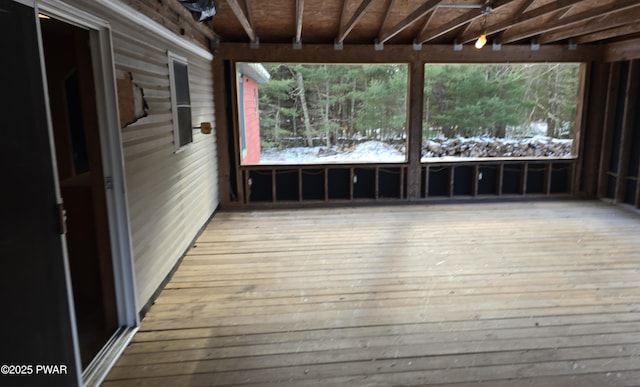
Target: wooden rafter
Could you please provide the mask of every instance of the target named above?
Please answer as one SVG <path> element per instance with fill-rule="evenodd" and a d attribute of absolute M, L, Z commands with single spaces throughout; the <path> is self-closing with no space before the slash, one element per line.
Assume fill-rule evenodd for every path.
<path fill-rule="evenodd" d="M 418 43 L 424 43 L 430 40 L 432 40 L 449 32 L 464 25 L 472 22 L 478 18 L 482 17 L 483 13 L 481 9 L 472 9 L 463 15 L 451 21 L 436 29 L 423 31 L 414 39 Z"/>
<path fill-rule="evenodd" d="M 342 44 L 350 42 L 358 35 L 357 41 L 377 42 L 381 44 L 453 44 L 455 38 L 458 43 L 466 44 L 475 41 L 482 32 L 486 33 L 489 39 L 502 45 L 518 44 L 534 36 L 539 44 L 555 44 L 562 43 L 569 39 L 580 44 L 601 42 L 617 38 L 631 38 L 633 33 L 640 33 L 634 26 L 640 24 L 640 0 L 418 0 L 323 0 L 309 8 L 311 2 L 302 0 L 270 2 L 264 9 L 258 8 L 264 4 L 255 0 L 223 0 L 218 15 L 210 23 L 210 27 L 226 42 L 252 42 L 254 49 L 260 43 L 282 43 L 288 35 L 298 50 L 303 39 L 320 44 Z M 496 11 L 487 14 L 482 12 L 488 4 Z"/>
<path fill-rule="evenodd" d="M 501 43 L 509 43 L 550 32 L 583 22 L 591 20 L 616 12 L 621 11 L 640 6 L 637 0 L 617 0 L 619 1 L 602 6 L 590 9 L 586 11 L 566 17 L 562 19 L 554 19 L 541 25 L 537 25 L 533 28 L 525 31 L 513 32 L 506 31 L 500 38 Z"/>
<path fill-rule="evenodd" d="M 227 2 L 240 23 L 247 34 L 251 42 L 255 42 L 257 40 L 257 36 L 254 27 L 248 19 L 237 0 L 227 0 Z"/>
<path fill-rule="evenodd" d="M 392 9 L 396 1 L 397 0 L 389 0 L 385 14 L 384 18 L 381 24 L 378 34 L 378 36 L 380 36 L 386 28 L 387 22 L 389 18 Z"/>
<path fill-rule="evenodd" d="M 544 34 L 539 38 L 539 43 L 544 44 L 559 41 L 566 39 L 610 29 L 631 24 L 637 25 L 637 14 L 634 12 L 620 11 L 602 18 L 596 22 L 588 23 L 581 27 L 574 27 L 564 28 L 552 33 Z"/>
<path fill-rule="evenodd" d="M 430 13 L 425 19 L 425 21 L 418 35 L 419 36 L 425 34 L 428 29 L 428 27 L 433 19 L 437 11 L 437 8 L 430 12 Z M 417 42 L 416 38 L 415 40 L 414 38 L 414 42 Z"/>
<path fill-rule="evenodd" d="M 295 40 L 296 44 L 301 42 L 302 31 L 302 27 L 304 8 L 304 0 L 296 0 L 296 14 L 295 19 L 296 19 L 295 23 L 296 27 L 295 34 Z"/>
<path fill-rule="evenodd" d="M 466 24 L 462 30 L 461 28 L 461 32 L 457 35 L 461 36 L 462 35 L 466 35 L 471 29 L 471 28 L 474 24 L 475 23 L 471 22 L 467 24 Z"/>
<path fill-rule="evenodd" d="M 563 10 L 558 11 L 556 18 L 558 19 L 562 19 L 575 7 L 573 6 L 569 7 L 568 7 Z"/>
<path fill-rule="evenodd" d="M 535 0 L 523 0 L 523 1 L 513 13 L 512 17 L 517 17 L 523 14 L 531 5 Z"/>
<path fill-rule="evenodd" d="M 534 19 L 571 6 L 584 0 L 558 0 L 524 13 L 514 18 L 510 18 L 507 20 L 488 26 L 485 28 L 487 35 L 495 34 L 520 24 L 528 22 Z M 467 33 L 457 39 L 461 43 L 467 43 L 476 39 L 478 35 L 481 31 L 476 31 Z"/>
<path fill-rule="evenodd" d="M 339 24 L 339 31 L 338 35 L 339 35 L 343 28 L 343 27 L 346 23 L 348 7 L 349 0 L 341 0 L 343 1 Z"/>
<path fill-rule="evenodd" d="M 593 42 L 627 35 L 640 33 L 640 24 L 636 23 L 627 25 L 602 31 L 580 36 L 574 39 L 577 44 L 584 44 Z"/>
<path fill-rule="evenodd" d="M 480 9 L 472 9 L 459 17 L 433 30 L 423 32 L 418 35 L 415 40 L 418 43 L 423 43 L 439 37 L 460 27 L 472 22 L 477 19 L 483 16 L 484 12 Z M 494 10 L 510 3 L 513 0 L 497 0 L 493 6 Z"/>
<path fill-rule="evenodd" d="M 375 2 L 377 0 L 363 0 L 358 8 L 354 13 L 352 17 L 346 25 L 341 23 L 339 35 L 336 40 L 338 43 L 342 43 L 346 37 L 352 30 L 366 13 Z M 344 16 L 344 9 L 343 11 L 343 18 Z M 345 5 L 347 1 L 345 0 Z"/>
<path fill-rule="evenodd" d="M 384 43 L 403 30 L 433 10 L 443 0 L 428 0 L 423 4 L 412 12 L 406 17 L 401 21 L 391 28 L 381 33 L 377 39 L 379 43 Z"/>
<path fill-rule="evenodd" d="M 253 14 L 252 0 L 244 0 L 245 4 L 245 9 L 247 17 L 248 20 L 251 26 L 255 26 Z"/>

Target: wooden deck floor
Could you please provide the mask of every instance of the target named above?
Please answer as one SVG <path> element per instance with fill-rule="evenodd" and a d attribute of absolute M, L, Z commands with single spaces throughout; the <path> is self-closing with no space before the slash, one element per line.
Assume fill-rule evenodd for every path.
<path fill-rule="evenodd" d="M 640 216 L 600 202 L 560 202 L 455 204 L 235 212 L 217 214 L 145 318 L 139 332 L 107 378 L 103 386 L 203 386 L 234 385 L 325 386 L 471 385 L 476 386 L 617 386 L 640 385 Z"/>

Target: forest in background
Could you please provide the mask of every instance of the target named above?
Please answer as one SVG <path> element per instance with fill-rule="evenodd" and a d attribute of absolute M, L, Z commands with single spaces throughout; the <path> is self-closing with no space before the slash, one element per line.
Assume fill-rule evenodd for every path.
<path fill-rule="evenodd" d="M 406 138 L 407 103 L 407 64 L 383 64 L 347 65 L 317 64 L 312 65 L 290 64 L 263 64 L 272 78 L 260 86 L 260 107 L 261 145 L 263 149 L 323 146 L 329 147 L 359 141 L 375 140 L 403 146 Z M 525 138 L 540 134 L 555 138 L 569 139 L 573 137 L 579 81 L 579 64 L 511 64 L 439 65 L 429 64 L 425 66 L 423 138 L 427 141 L 434 138 L 466 138 L 483 136 L 495 138 Z"/>
<path fill-rule="evenodd" d="M 446 137 L 460 136 L 465 137 L 485 135 L 500 138 L 530 136 L 536 134 L 544 134 L 549 137 L 567 139 L 573 137 L 579 81 L 579 64 L 502 64 L 498 65 L 426 65 L 425 71 L 425 136 L 441 133 Z M 545 133 L 536 132 L 531 126 L 546 127 Z"/>

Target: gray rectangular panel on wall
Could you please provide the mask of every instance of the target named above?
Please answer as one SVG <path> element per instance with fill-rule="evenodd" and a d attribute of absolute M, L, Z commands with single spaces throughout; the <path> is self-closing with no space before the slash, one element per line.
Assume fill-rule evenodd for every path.
<path fill-rule="evenodd" d="M 3 143 L 0 161 L 2 172 L 2 187 L 0 197 L 0 293 L 2 297 L 0 349 L 0 364 L 21 367 L 5 368 L 0 376 L 0 386 L 76 386 L 79 382 L 73 342 L 73 325 L 70 312 L 72 308 L 66 283 L 65 262 L 62 239 L 58 231 L 57 200 L 54 169 L 52 160 L 34 9 L 16 2 L 1 0 L 0 5 L 0 50 L 2 57 L 0 68 L 0 128 Z M 59 375 L 44 375 L 37 365 L 58 365 Z M 23 375 L 6 375 L 7 371 Z"/>

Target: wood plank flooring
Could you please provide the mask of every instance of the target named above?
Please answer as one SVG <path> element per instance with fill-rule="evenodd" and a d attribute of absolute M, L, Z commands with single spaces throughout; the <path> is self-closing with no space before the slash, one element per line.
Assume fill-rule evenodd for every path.
<path fill-rule="evenodd" d="M 640 216 L 600 202 L 551 202 L 452 204 L 223 212 L 215 216 L 142 322 L 140 330 L 108 376 L 103 386 L 388 386 L 441 385 L 480 386 L 640 386 Z"/>

